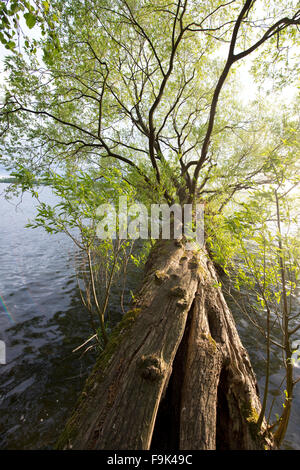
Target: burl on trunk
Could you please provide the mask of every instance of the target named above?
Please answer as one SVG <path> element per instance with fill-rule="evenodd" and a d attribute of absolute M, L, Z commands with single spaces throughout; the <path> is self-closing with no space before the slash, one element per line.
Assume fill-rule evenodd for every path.
<path fill-rule="evenodd" d="M 115 329 L 107 346 L 97 362 L 73 413 L 57 444 L 58 449 L 107 449 L 111 450 L 156 449 L 183 450 L 204 449 L 263 449 L 269 446 L 269 440 L 256 429 L 256 422 L 261 408 L 256 381 L 247 353 L 240 341 L 232 315 L 224 300 L 213 264 L 204 250 L 195 252 L 186 250 L 183 242 L 171 240 L 159 240 L 152 250 L 146 265 L 144 281 L 134 306 Z"/>

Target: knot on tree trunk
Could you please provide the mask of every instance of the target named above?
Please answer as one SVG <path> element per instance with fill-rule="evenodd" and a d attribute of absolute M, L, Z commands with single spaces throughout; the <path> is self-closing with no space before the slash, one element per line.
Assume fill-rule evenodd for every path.
<path fill-rule="evenodd" d="M 138 361 L 138 367 L 140 371 L 140 375 L 145 379 L 154 382 L 160 380 L 164 375 L 166 368 L 166 366 L 163 359 L 154 354 L 149 355 L 142 355 Z"/>
<path fill-rule="evenodd" d="M 170 296 L 175 297 L 177 297 L 183 299 L 186 297 L 186 290 L 183 288 L 179 286 L 175 286 L 177 287 L 173 287 L 170 291 Z"/>
<path fill-rule="evenodd" d="M 195 253 L 178 247 L 166 240 L 158 243 L 150 254 L 150 261 L 146 266 L 144 282 L 138 295 L 138 314 L 130 329 L 120 339 L 117 350 L 104 369 L 97 367 L 92 380 L 96 389 L 82 400 L 67 424 L 66 431 L 59 442 L 58 448 L 91 449 L 121 449 L 212 450 L 262 449 L 269 445 L 256 424 L 261 407 L 257 390 L 257 382 L 247 354 L 240 341 L 234 320 L 217 283 L 218 279 L 213 266 L 204 251 Z M 97 437 L 93 434 L 95 430 L 99 430 Z M 115 394 L 111 393 L 112 383 Z"/>

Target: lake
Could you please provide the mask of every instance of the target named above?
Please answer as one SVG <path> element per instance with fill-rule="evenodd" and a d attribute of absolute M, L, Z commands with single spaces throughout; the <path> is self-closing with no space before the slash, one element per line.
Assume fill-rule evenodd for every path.
<path fill-rule="evenodd" d="M 6 365 L 0 364 L 0 449 L 51 449 L 64 425 L 67 418 L 74 405 L 95 360 L 95 353 L 93 349 L 83 356 L 81 352 L 74 353 L 71 351 L 91 335 L 91 331 L 86 312 L 82 306 L 76 280 L 75 262 L 76 250 L 72 241 L 62 234 L 49 236 L 43 229 L 25 229 L 25 225 L 35 212 L 35 204 L 30 195 L 24 195 L 22 202 L 16 207 L 17 201 L 7 202 L 2 195 L 6 184 L 0 184 L 0 339 L 6 343 Z M 262 390 L 263 369 L 261 363 L 263 356 L 256 331 L 251 328 L 246 319 L 239 320 L 239 330 L 243 343 L 247 347 Z M 300 449 L 300 384 L 295 390 L 295 402 L 286 439 L 283 447 L 287 449 Z M 275 357 L 272 366 L 272 386 L 280 382 L 282 375 L 279 362 Z M 115 287 L 110 306 L 110 311 L 117 316 L 121 314 L 117 289 Z M 135 290 L 141 273 L 132 269 L 129 273 L 129 288 Z M 50 203 L 56 201 L 50 189 L 44 186 L 41 190 L 42 199 Z M 128 289 L 126 298 L 128 304 L 130 297 Z"/>

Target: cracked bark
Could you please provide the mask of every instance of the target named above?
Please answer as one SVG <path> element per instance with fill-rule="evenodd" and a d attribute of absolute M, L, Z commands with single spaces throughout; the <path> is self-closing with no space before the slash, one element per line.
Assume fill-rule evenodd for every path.
<path fill-rule="evenodd" d="M 248 355 L 239 338 L 232 315 L 226 304 L 220 288 L 216 286 L 217 276 L 213 265 L 205 252 L 186 251 L 182 243 L 170 240 L 161 240 L 154 247 L 146 264 L 144 281 L 134 308 L 136 318 L 131 327 L 120 331 L 118 348 L 110 357 L 104 353 L 96 365 L 79 402 L 57 444 L 57 448 L 70 449 L 107 449 L 111 450 L 156 449 L 182 450 L 203 449 L 261 449 L 272 444 L 256 431 L 255 422 L 261 408 L 255 375 L 251 366 Z"/>

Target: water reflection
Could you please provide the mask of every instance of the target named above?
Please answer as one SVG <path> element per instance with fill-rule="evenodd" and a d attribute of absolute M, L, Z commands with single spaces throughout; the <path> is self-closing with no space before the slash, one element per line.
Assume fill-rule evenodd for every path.
<path fill-rule="evenodd" d="M 7 333 L 10 340 L 6 346 L 12 354 L 7 365 L 2 371 L 1 430 L 1 448 L 20 449 L 37 449 L 52 445 L 64 423 L 69 410 L 73 407 L 94 359 L 92 351 L 83 357 L 71 351 L 91 333 L 78 297 L 74 296 L 68 309 L 64 311 L 57 311 L 48 321 L 42 316 L 36 316 L 9 329 Z"/>
<path fill-rule="evenodd" d="M 264 391 L 265 361 L 266 356 L 264 340 L 255 327 L 249 322 L 244 314 L 239 310 L 237 306 L 229 296 L 225 295 L 226 300 L 233 314 L 236 321 L 238 331 L 242 342 L 248 351 L 258 382 L 261 399 Z M 282 366 L 282 359 L 280 356 L 280 351 L 274 345 L 271 349 L 271 358 L 270 371 L 271 373 L 269 387 L 270 396 L 268 402 L 266 417 L 271 416 L 270 422 L 274 422 L 276 418 L 276 414 L 281 415 L 282 411 L 282 405 L 284 402 L 284 396 L 282 384 L 284 377 L 284 370 Z M 291 449 L 297 450 L 300 449 L 300 417 L 299 413 L 300 407 L 300 383 L 294 387 L 293 404 L 288 428 L 286 436 L 281 448 L 286 450 Z M 299 366 L 295 368 L 295 380 L 300 376 L 300 369 Z M 224 276 L 221 281 L 228 287 L 228 282 Z M 296 343 L 300 344 L 300 341 Z"/>
<path fill-rule="evenodd" d="M 66 420 L 76 401 L 95 358 L 95 352 L 91 349 L 88 354 L 72 353 L 73 349 L 82 343 L 91 333 L 87 315 L 82 306 L 77 286 L 74 265 L 75 250 L 72 242 L 62 235 L 50 236 L 41 229 L 32 230 L 24 228 L 25 223 L 34 213 L 34 205 L 30 196 L 25 196 L 18 211 L 0 195 L 0 340 L 6 341 L 7 365 L 0 365 L 0 449 L 44 449 L 52 447 L 64 425 Z M 232 306 L 238 321 L 241 338 L 248 350 L 262 390 L 264 371 L 261 363 L 264 357 L 256 332 L 245 319 L 241 318 L 239 312 Z M 295 403 L 284 448 L 300 449 L 300 406 L 299 389 L 295 389 Z M 275 395 L 277 385 L 283 379 L 279 361 L 275 356 L 272 365 L 272 388 Z M 119 289 L 115 286 L 109 310 L 115 321 L 120 317 Z M 131 266 L 128 275 L 130 289 L 135 290 L 140 280 L 140 272 Z M 53 196 L 48 188 L 42 188 L 42 195 L 47 202 L 54 201 Z M 125 297 L 128 305 L 130 295 L 127 289 Z M 4 186 L 0 184 L 0 193 Z"/>
<path fill-rule="evenodd" d="M 75 403 L 95 358 L 95 351 L 91 350 L 83 356 L 81 351 L 72 354 L 72 350 L 82 343 L 91 333 L 89 321 L 80 299 L 74 267 L 75 251 L 73 243 L 64 235 L 50 236 L 41 229 L 30 230 L 23 227 L 34 212 L 34 205 L 30 195 L 25 195 L 18 209 L 0 197 L 0 296 L 0 339 L 6 342 L 7 364 L 0 367 L 0 449 L 32 449 L 51 448 L 64 425 L 67 417 Z M 112 317 L 118 320 L 121 316 L 117 286 L 114 291 L 110 308 Z M 42 197 L 50 203 L 56 201 L 48 188 L 42 188 Z M 139 278 L 136 273 L 130 273 L 132 284 Z M 125 294 L 125 305 L 130 300 L 128 289 Z M 4 186 L 0 184 L 0 192 Z"/>

